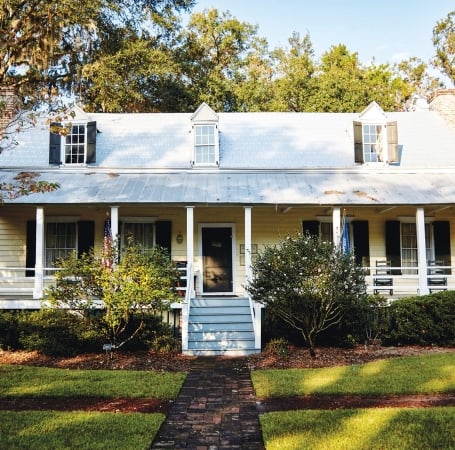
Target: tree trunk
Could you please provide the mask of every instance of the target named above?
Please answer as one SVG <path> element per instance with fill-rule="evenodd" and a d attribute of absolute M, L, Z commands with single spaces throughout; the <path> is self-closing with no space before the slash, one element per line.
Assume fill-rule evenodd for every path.
<path fill-rule="evenodd" d="M 315 340 L 311 334 L 310 333 L 307 337 L 307 341 L 309 345 L 309 352 L 311 357 L 313 358 L 316 356 L 315 349 Z"/>

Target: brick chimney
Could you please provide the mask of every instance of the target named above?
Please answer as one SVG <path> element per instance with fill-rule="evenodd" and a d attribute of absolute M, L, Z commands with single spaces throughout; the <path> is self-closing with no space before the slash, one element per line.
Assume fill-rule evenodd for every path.
<path fill-rule="evenodd" d="M 0 138 L 7 127 L 15 117 L 19 109 L 19 100 L 15 93 L 15 88 L 10 86 L 0 87 Z"/>
<path fill-rule="evenodd" d="M 451 127 L 455 129 L 455 89 L 447 89 L 441 90 L 435 92 L 429 100 L 429 104 L 430 110 L 434 110 L 438 112 L 448 123 Z"/>

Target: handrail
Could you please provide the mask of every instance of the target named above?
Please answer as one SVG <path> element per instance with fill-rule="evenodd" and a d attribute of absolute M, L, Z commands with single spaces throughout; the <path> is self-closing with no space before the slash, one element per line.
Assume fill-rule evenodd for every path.
<path fill-rule="evenodd" d="M 182 306 L 182 351 L 184 352 L 188 350 L 188 325 L 189 319 L 191 298 L 193 297 L 194 293 L 194 274 L 192 262 L 188 262 L 186 267 L 187 273 L 187 278 L 185 298 L 184 302 Z"/>

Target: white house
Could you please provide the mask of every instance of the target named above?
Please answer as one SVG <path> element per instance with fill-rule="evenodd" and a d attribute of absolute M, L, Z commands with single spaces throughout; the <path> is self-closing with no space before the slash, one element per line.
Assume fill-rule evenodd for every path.
<path fill-rule="evenodd" d="M 60 183 L 58 191 L 4 200 L 0 212 L 0 308 L 39 308 L 44 289 L 53 279 L 55 259 L 73 250 L 80 252 L 103 243 L 105 214 L 110 214 L 113 235 L 121 239 L 130 232 L 147 247 L 157 244 L 167 247 L 187 279 L 186 297 L 181 306 L 182 345 L 184 353 L 244 353 L 260 351 L 260 308 L 249 299 L 243 287 L 249 277 L 252 258 L 263 246 L 302 230 L 339 242 L 341 218 L 348 219 L 351 245 L 359 264 L 365 267 L 368 289 L 392 299 L 405 295 L 425 294 L 436 289 L 455 288 L 453 269 L 455 258 L 455 127 L 433 107 L 443 98 L 445 111 L 455 109 L 455 91 L 443 91 L 429 106 L 410 112 L 386 113 L 374 102 L 358 113 L 217 113 L 204 103 L 194 113 L 92 114 L 76 108 L 70 122 L 61 124 L 43 120 L 34 127 L 16 133 L 16 145 L 0 153 L 0 182 L 11 182 L 19 173 L 34 173 L 39 179 Z M 61 126 L 69 126 L 68 136 L 51 133 Z"/>

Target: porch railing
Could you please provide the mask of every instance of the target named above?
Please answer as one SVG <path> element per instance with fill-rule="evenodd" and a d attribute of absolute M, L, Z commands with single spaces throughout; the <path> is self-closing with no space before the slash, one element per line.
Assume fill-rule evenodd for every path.
<path fill-rule="evenodd" d="M 368 294 L 376 291 L 380 294 L 395 298 L 420 294 L 418 267 L 390 267 L 390 273 L 384 274 L 376 274 L 377 266 L 364 267 Z M 33 299 L 35 284 L 35 277 L 25 275 L 33 272 L 35 268 L 0 266 L 0 309 L 19 308 L 21 301 L 35 308 L 39 307 L 40 298 Z M 455 290 L 455 266 L 428 266 L 425 278 L 427 283 L 425 287 L 431 292 L 443 290 Z M 189 300 L 195 294 L 194 275 L 194 267 L 189 263 L 185 268 L 186 274 L 186 286 L 181 290 L 184 295 L 184 300 L 179 308 L 185 307 L 189 313 Z M 44 268 L 43 287 L 48 287 L 53 283 L 54 277 L 50 274 L 59 269 L 52 268 Z M 391 279 L 391 285 L 378 284 L 377 280 L 381 277 Z M 252 311 L 256 317 L 259 311 L 255 304 L 251 302 Z"/>

